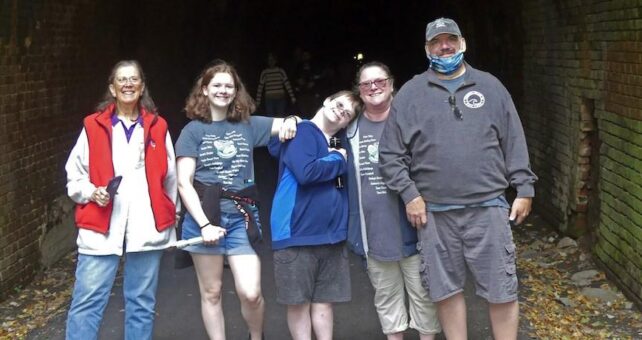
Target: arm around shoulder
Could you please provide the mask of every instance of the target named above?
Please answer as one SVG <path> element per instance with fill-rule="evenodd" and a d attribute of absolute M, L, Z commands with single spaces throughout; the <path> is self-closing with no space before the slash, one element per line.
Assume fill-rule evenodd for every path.
<path fill-rule="evenodd" d="M 282 160 L 287 168 L 291 171 L 299 184 L 304 185 L 319 183 L 333 180 L 347 170 L 347 163 L 344 156 L 341 152 L 333 150 L 329 150 L 327 144 L 319 142 L 319 136 L 320 132 L 310 124 L 301 124 L 298 135 L 288 143 L 286 147 L 281 154 Z"/>
<path fill-rule="evenodd" d="M 278 135 L 280 141 L 290 140 L 296 135 L 297 129 L 297 124 L 302 120 L 299 116 L 291 115 L 284 118 L 274 118 L 272 125 L 271 131 L 271 135 Z"/>

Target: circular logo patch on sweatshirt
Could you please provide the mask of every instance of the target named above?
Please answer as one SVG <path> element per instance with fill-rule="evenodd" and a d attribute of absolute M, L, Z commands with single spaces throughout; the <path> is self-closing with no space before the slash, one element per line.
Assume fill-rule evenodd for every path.
<path fill-rule="evenodd" d="M 475 109 L 483 106 L 485 102 L 485 98 L 483 94 L 477 91 L 470 91 L 464 96 L 463 101 L 464 105 L 465 105 L 469 108 Z"/>

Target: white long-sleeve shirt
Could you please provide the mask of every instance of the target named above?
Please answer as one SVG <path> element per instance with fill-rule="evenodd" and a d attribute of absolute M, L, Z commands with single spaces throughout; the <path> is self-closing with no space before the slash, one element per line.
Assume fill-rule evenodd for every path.
<path fill-rule="evenodd" d="M 124 251 L 134 252 L 165 249 L 176 240 L 175 228 L 169 228 L 161 232 L 156 230 L 150 199 L 145 169 L 144 152 L 144 131 L 142 126 L 137 122 L 128 144 L 124 129 L 120 122 L 112 128 L 112 158 L 115 176 L 122 175 L 122 180 L 113 201 L 113 208 L 108 233 L 103 234 L 87 229 L 79 228 L 77 243 L 79 253 L 89 255 L 122 255 Z M 68 159 L 65 167 L 67 174 L 67 189 L 69 197 L 78 204 L 87 204 L 96 187 L 89 179 L 89 148 L 87 134 L 83 129 Z M 164 182 L 165 193 L 176 203 L 177 199 L 177 186 L 175 156 L 169 131 L 166 136 L 166 142 L 168 169 Z"/>

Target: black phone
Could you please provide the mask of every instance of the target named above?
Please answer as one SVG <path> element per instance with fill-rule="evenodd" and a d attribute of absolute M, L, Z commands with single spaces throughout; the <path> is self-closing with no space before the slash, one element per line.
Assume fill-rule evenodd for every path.
<path fill-rule="evenodd" d="M 119 186 L 122 179 L 122 176 L 116 176 L 109 181 L 106 188 L 107 193 L 110 195 L 110 199 L 114 198 L 117 192 Z"/>

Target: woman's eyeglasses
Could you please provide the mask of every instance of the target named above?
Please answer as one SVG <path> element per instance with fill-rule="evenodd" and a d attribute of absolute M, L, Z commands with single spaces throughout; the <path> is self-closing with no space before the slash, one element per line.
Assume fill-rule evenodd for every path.
<path fill-rule="evenodd" d="M 134 85 L 137 85 L 141 83 L 141 78 L 133 76 L 129 77 L 119 77 L 115 79 L 116 83 L 119 85 L 124 85 L 129 82 Z"/>
<path fill-rule="evenodd" d="M 387 84 L 387 82 L 389 78 L 384 78 L 380 79 L 376 79 L 371 81 L 365 81 L 358 84 L 359 88 L 363 90 L 367 90 L 371 88 L 371 87 L 373 83 L 377 88 L 384 88 Z"/>

